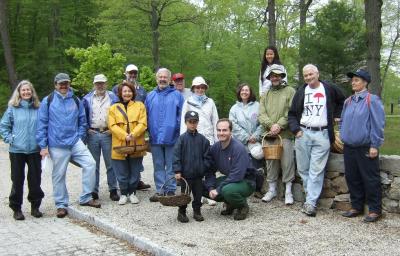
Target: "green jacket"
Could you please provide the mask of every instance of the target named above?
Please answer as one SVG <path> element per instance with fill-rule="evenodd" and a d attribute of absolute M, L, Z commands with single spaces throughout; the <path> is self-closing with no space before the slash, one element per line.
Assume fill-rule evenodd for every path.
<path fill-rule="evenodd" d="M 270 89 L 267 93 L 262 96 L 260 100 L 259 121 L 265 131 L 268 132 L 273 124 L 277 123 L 281 128 L 280 135 L 284 138 L 293 138 L 292 133 L 288 129 L 288 112 L 292 103 L 293 98 L 295 93 L 295 89 L 282 83 L 279 88 L 275 89 Z"/>

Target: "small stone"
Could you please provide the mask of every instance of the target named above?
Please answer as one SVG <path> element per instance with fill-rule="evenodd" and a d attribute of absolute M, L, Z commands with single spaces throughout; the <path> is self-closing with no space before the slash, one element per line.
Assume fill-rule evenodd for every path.
<path fill-rule="evenodd" d="M 344 163 L 343 154 L 330 153 L 330 154 L 327 165 L 327 171 L 329 172 L 336 171 L 342 173 L 344 173 L 345 168 L 344 167 Z"/>
<path fill-rule="evenodd" d="M 339 176 L 332 180 L 332 186 L 333 190 L 340 194 L 344 193 L 348 193 L 348 187 L 344 176 Z"/>
<path fill-rule="evenodd" d="M 387 194 L 388 198 L 395 200 L 400 200 L 400 184 L 396 182 L 398 181 L 396 180 L 400 177 L 396 177 L 392 183 L 390 189 L 389 189 Z"/>
<path fill-rule="evenodd" d="M 329 179 L 332 179 L 339 176 L 340 174 L 340 172 L 336 171 L 330 171 L 326 172 L 326 173 L 325 177 Z"/>
<path fill-rule="evenodd" d="M 350 202 L 334 202 L 334 206 L 333 207 L 338 210 L 343 211 L 349 211 L 352 207 Z"/>
<path fill-rule="evenodd" d="M 325 188 L 322 190 L 321 197 L 322 198 L 334 198 L 337 194 L 337 192 L 329 188 Z"/>
<path fill-rule="evenodd" d="M 380 156 L 380 169 L 384 171 L 392 174 L 395 176 L 400 176 L 400 156 L 395 155 L 391 155 L 387 156 L 388 155 L 384 155 Z"/>
<path fill-rule="evenodd" d="M 380 174 L 381 179 L 381 183 L 385 185 L 389 185 L 393 182 L 391 181 L 393 180 L 389 179 L 389 175 L 386 173 L 381 171 Z"/>
<path fill-rule="evenodd" d="M 350 194 L 342 194 L 335 196 L 334 201 L 337 202 L 350 202 Z"/>
<path fill-rule="evenodd" d="M 334 201 L 333 202 L 333 198 L 321 198 L 323 199 L 319 199 L 318 204 L 318 208 L 325 209 L 331 209 Z"/>
<path fill-rule="evenodd" d="M 382 205 L 383 209 L 389 212 L 396 213 L 400 213 L 399 203 L 400 202 L 396 200 L 392 200 L 387 198 L 383 198 L 382 201 Z"/>
<path fill-rule="evenodd" d="M 305 196 L 302 184 L 298 183 L 294 183 L 292 186 L 292 193 L 295 201 L 300 202 L 304 202 L 305 200 Z"/>

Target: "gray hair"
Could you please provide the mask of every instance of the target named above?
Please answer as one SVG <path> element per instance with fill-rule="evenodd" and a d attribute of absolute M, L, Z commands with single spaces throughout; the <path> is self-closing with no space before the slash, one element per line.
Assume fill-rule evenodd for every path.
<path fill-rule="evenodd" d="M 12 95 L 8 103 L 9 106 L 19 107 L 21 100 L 20 90 L 22 86 L 27 85 L 29 86 L 32 92 L 32 99 L 33 107 L 35 108 L 39 108 L 40 104 L 40 102 L 36 92 L 31 82 L 27 80 L 22 80 L 17 86 Z"/>
<path fill-rule="evenodd" d="M 171 78 L 172 75 L 170 70 L 166 68 L 162 68 L 158 69 L 158 70 L 156 74 L 156 76 L 157 78 L 159 74 L 162 73 L 167 73 L 169 78 Z"/>
<path fill-rule="evenodd" d="M 310 69 L 318 73 L 319 73 L 319 71 L 317 67 L 315 65 L 311 64 L 306 64 L 303 68 L 303 72 L 308 69 Z"/>

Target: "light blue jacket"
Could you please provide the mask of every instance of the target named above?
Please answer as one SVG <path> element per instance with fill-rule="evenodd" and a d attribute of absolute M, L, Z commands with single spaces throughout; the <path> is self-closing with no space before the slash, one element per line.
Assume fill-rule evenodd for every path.
<path fill-rule="evenodd" d="M 147 111 L 148 127 L 150 142 L 153 145 L 174 145 L 179 136 L 181 115 L 184 99 L 180 92 L 178 92 L 175 88 L 168 87 L 162 90 L 157 87 L 146 96 L 145 106 Z"/>
<path fill-rule="evenodd" d="M 36 126 L 38 109 L 33 107 L 33 103 L 28 101 L 22 100 L 19 107 L 9 106 L 2 118 L 0 124 L 0 133 L 4 140 L 4 142 L 9 144 L 9 152 L 14 153 L 20 153 L 29 154 L 37 152 L 40 150 L 36 141 L 35 135 L 36 131 Z"/>
<path fill-rule="evenodd" d="M 82 101 L 79 101 L 79 109 L 74 99 L 72 90 L 70 90 L 64 98 L 58 91 L 54 91 L 54 97 L 49 107 L 47 101 L 48 97 L 44 98 L 39 109 L 39 113 L 36 136 L 37 141 L 41 149 L 48 147 L 71 147 L 77 143 L 79 139 L 84 140 L 86 135 L 87 125 L 84 107 Z"/>
<path fill-rule="evenodd" d="M 261 139 L 262 127 L 258 121 L 259 107 L 259 102 L 255 101 L 256 102 L 250 102 L 245 105 L 241 102 L 236 102 L 236 104 L 231 107 L 229 114 L 229 118 L 233 124 L 233 137 L 240 141 L 242 144 L 247 145 L 248 140 L 252 136 L 256 138 L 259 142 Z"/>

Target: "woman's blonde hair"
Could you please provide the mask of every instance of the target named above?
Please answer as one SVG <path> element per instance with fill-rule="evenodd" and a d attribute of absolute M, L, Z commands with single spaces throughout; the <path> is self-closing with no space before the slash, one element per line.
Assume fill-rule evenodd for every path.
<path fill-rule="evenodd" d="M 12 95 L 8 103 L 9 106 L 19 107 L 21 100 L 20 90 L 22 86 L 27 85 L 29 86 L 32 92 L 32 96 L 31 100 L 34 108 L 39 108 L 40 104 L 40 102 L 36 92 L 31 82 L 27 80 L 22 80 L 17 86 Z"/>

